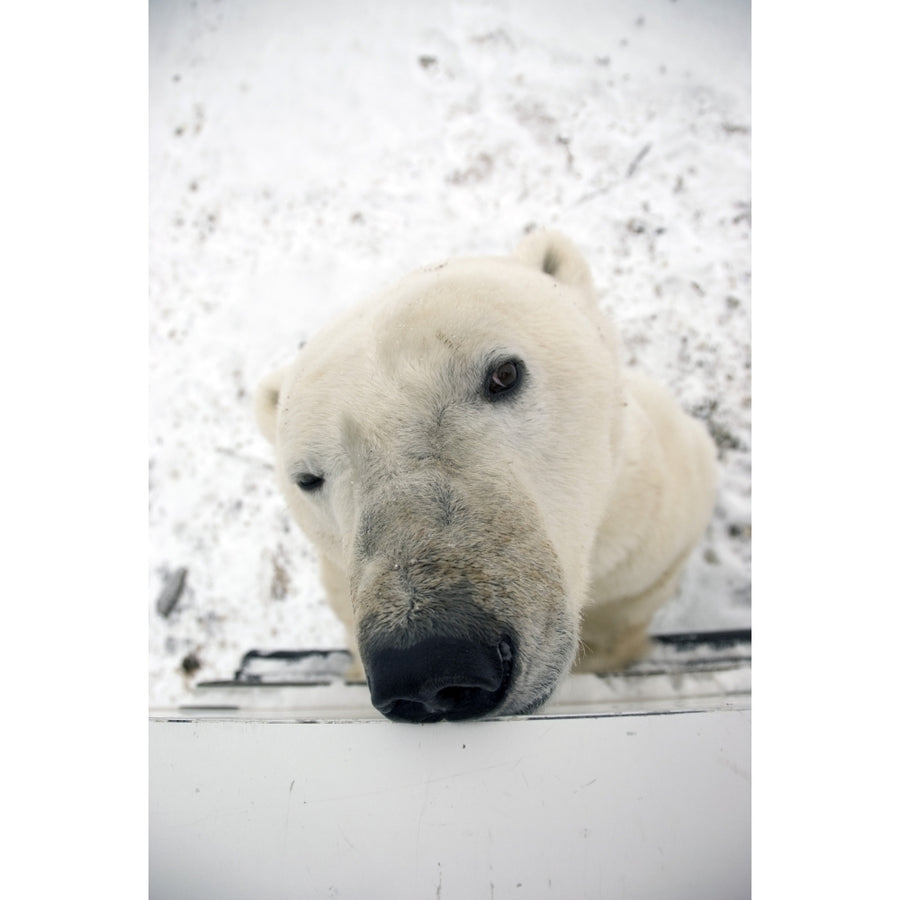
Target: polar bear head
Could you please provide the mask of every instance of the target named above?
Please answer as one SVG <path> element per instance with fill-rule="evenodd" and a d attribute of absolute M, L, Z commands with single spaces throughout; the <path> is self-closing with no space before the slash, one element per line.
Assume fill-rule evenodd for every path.
<path fill-rule="evenodd" d="M 255 407 L 261 429 L 275 446 L 277 478 L 293 516 L 318 548 L 328 572 L 329 599 L 351 629 L 350 642 L 360 655 L 375 706 L 391 719 L 426 721 L 531 712 L 543 703 L 573 662 L 592 546 L 616 477 L 622 431 L 622 387 L 617 337 L 596 309 L 588 266 L 567 239 L 553 232 L 528 235 L 510 257 L 457 260 L 424 268 L 339 318 L 304 346 L 293 364 L 271 375 L 259 388 Z"/>

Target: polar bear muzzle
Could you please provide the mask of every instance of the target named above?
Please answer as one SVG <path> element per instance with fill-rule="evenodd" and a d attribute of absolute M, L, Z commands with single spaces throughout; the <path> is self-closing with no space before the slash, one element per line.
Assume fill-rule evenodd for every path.
<path fill-rule="evenodd" d="M 479 473 L 467 464 L 448 474 L 440 464 L 429 461 L 407 463 L 396 477 L 364 477 L 355 498 L 360 511 L 348 567 L 348 586 L 356 627 L 356 641 L 374 706 L 390 719 L 418 722 L 468 719 L 492 715 L 525 713 L 543 700 L 572 662 L 577 638 L 577 620 L 569 604 L 558 557 L 544 530 L 537 507 L 511 474 L 498 467 Z M 512 385 L 518 375 L 499 366 L 498 375 Z"/>

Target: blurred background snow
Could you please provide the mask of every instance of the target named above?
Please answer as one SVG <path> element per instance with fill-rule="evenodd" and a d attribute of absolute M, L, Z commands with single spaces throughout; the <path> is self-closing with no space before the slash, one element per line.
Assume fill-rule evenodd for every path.
<path fill-rule="evenodd" d="M 314 552 L 290 519 L 275 489 L 270 450 L 255 428 L 251 406 L 255 384 L 338 311 L 425 263 L 459 254 L 506 254 L 530 227 L 559 227 L 579 245 L 593 269 L 600 303 L 619 325 L 629 360 L 669 384 L 687 409 L 706 420 L 719 448 L 722 487 L 714 519 L 677 596 L 654 622 L 655 631 L 706 630 L 750 625 L 750 5 L 746 0 L 455 0 L 311 3 L 304 0 L 150 0 L 150 551 L 148 581 L 151 705 L 168 706 L 187 700 L 193 681 L 231 677 L 245 650 L 343 646 L 343 634 L 319 587 Z M 160 595 L 174 596 L 179 570 L 187 570 L 173 609 L 161 615 Z"/>

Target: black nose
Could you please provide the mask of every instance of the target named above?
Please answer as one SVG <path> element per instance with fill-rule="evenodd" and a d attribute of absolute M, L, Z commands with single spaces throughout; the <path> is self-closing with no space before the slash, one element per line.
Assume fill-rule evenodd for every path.
<path fill-rule="evenodd" d="M 503 638 L 497 644 L 489 645 L 455 637 L 431 637 L 405 649 L 385 648 L 364 655 L 372 702 L 377 709 L 390 719 L 417 723 L 474 718 L 488 714 L 500 704 L 508 688 L 512 667 L 513 653 L 511 639 Z"/>

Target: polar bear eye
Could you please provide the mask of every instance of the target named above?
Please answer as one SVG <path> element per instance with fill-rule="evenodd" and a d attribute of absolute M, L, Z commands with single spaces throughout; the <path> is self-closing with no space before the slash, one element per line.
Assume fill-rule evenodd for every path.
<path fill-rule="evenodd" d="M 511 359 L 504 361 L 491 370 L 487 378 L 485 387 L 487 398 L 492 401 L 512 394 L 520 384 L 522 379 L 523 367 L 522 363 Z"/>
<path fill-rule="evenodd" d="M 302 491 L 311 492 L 318 490 L 324 485 L 324 477 L 309 473 L 301 473 L 295 477 L 295 482 Z"/>

